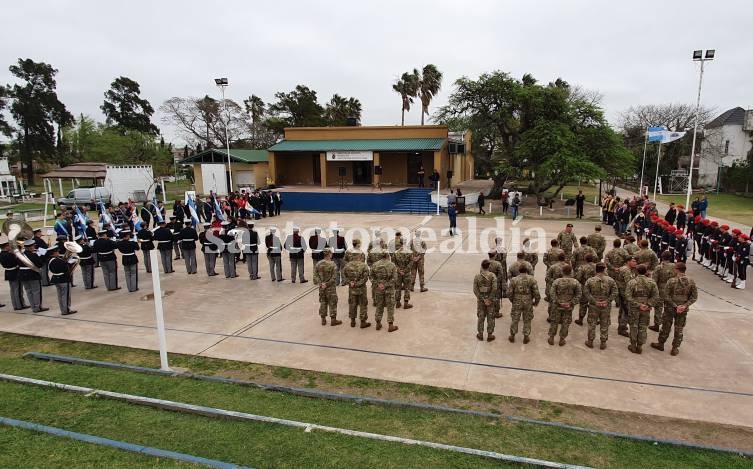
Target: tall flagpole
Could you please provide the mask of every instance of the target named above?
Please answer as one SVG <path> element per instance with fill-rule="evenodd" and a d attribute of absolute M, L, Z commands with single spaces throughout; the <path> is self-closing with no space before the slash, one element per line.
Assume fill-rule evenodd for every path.
<path fill-rule="evenodd" d="M 659 147 L 657 157 L 657 161 L 655 177 L 655 182 L 653 196 L 653 202 L 657 201 L 656 200 L 657 189 L 658 185 L 659 171 L 659 165 L 661 153 L 661 148 L 662 142 L 659 142 Z"/>
<path fill-rule="evenodd" d="M 699 116 L 702 84 L 705 59 L 700 59 L 700 68 L 697 98 L 692 145 L 690 159 L 689 173 L 686 198 L 686 203 L 685 207 L 690 207 L 690 200 L 692 192 L 692 177 L 695 153 Z"/>
<path fill-rule="evenodd" d="M 647 126 L 644 142 L 644 149 L 643 156 L 641 173 L 639 189 L 639 196 L 642 197 L 643 195 L 642 193 L 644 177 L 644 173 L 646 158 L 647 151 L 648 135 L 648 128 Z"/>

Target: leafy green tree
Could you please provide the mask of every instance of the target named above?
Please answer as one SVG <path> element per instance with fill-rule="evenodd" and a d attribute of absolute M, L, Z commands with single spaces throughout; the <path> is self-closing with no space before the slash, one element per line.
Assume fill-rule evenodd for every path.
<path fill-rule="evenodd" d="M 287 92 L 279 92 L 275 93 L 276 102 L 270 105 L 268 109 L 270 116 L 266 122 L 267 126 L 279 135 L 282 135 L 285 127 L 315 127 L 327 125 L 324 116 L 324 108 L 318 103 L 317 92 L 304 85 L 297 85 L 293 91 Z"/>
<path fill-rule="evenodd" d="M 164 102 L 160 107 L 163 123 L 172 126 L 192 145 L 206 149 L 226 146 L 225 127 L 232 146 L 248 134 L 247 121 L 244 111 L 237 103 L 229 99 L 224 103 L 206 95 L 202 98 L 190 98 L 173 97 Z"/>
<path fill-rule="evenodd" d="M 248 99 L 244 100 L 243 102 L 246 112 L 250 116 L 252 124 L 261 123 L 266 113 L 266 106 L 263 100 L 259 97 L 255 95 L 251 95 Z"/>
<path fill-rule="evenodd" d="M 422 72 L 419 78 L 418 95 L 422 103 L 421 121 L 421 125 L 424 125 L 424 115 L 429 115 L 429 106 L 434 96 L 437 94 L 441 87 L 442 73 L 438 70 L 436 66 L 432 64 L 427 64 L 422 70 Z"/>
<path fill-rule="evenodd" d="M 267 110 L 267 106 L 261 98 L 252 94 L 249 98 L 243 101 L 245 111 L 249 119 L 248 124 L 249 138 L 244 142 L 244 146 L 253 149 L 265 149 L 274 144 L 277 140 L 278 135 L 266 126 Z"/>
<path fill-rule="evenodd" d="M 123 132 L 132 130 L 158 136 L 159 130 L 150 120 L 155 110 L 147 100 L 140 97 L 140 86 L 137 82 L 126 77 L 120 76 L 113 81 L 109 90 L 105 92 L 105 99 L 101 109 L 106 117 L 106 124 L 118 126 Z"/>
<path fill-rule="evenodd" d="M 9 123 L 5 119 L 4 112 L 7 107 L 9 91 L 5 86 L 0 85 L 0 134 L 8 136 L 12 136 L 12 128 Z"/>
<path fill-rule="evenodd" d="M 52 66 L 42 62 L 37 63 L 29 59 L 18 59 L 18 63 L 9 67 L 10 72 L 23 84 L 15 84 L 10 90 L 10 96 L 13 101 L 10 108 L 11 113 L 19 127 L 17 139 L 21 145 L 21 157 L 26 166 L 26 172 L 27 184 L 34 184 L 33 162 L 35 159 L 50 160 L 56 156 L 56 127 L 63 127 L 73 123 L 73 117 L 58 98 L 56 91 L 56 83 L 55 76 L 58 72 Z"/>
<path fill-rule="evenodd" d="M 354 97 L 345 98 L 335 93 L 326 105 L 324 114 L 327 125 L 334 126 L 346 126 L 348 118 L 354 118 L 360 122 L 362 107 L 360 101 Z"/>
<path fill-rule="evenodd" d="M 405 125 L 405 112 L 410 111 L 410 108 L 418 94 L 420 82 L 420 79 L 418 70 L 414 69 L 412 73 L 406 72 L 402 74 L 401 78 L 394 83 L 392 87 L 394 91 L 398 93 L 401 97 L 402 106 L 401 111 L 401 125 Z"/>

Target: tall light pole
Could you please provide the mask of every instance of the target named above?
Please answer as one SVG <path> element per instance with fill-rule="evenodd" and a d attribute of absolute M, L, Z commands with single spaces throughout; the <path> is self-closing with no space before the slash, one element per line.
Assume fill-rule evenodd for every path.
<path fill-rule="evenodd" d="M 224 104 L 227 121 L 224 126 L 226 140 L 227 160 L 227 166 L 229 182 L 228 193 L 229 194 L 233 192 L 233 184 L 231 164 L 230 148 L 229 144 L 228 131 L 227 127 L 228 127 L 230 119 L 226 101 L 225 98 L 225 88 L 229 85 L 228 78 L 224 77 L 222 78 L 215 78 L 214 80 L 216 84 L 220 89 L 223 103 Z"/>
<path fill-rule="evenodd" d="M 704 63 L 714 59 L 715 53 L 714 49 L 708 50 L 695 50 L 693 53 L 693 61 L 700 62 L 699 84 L 698 85 L 697 100 L 694 124 L 693 138 L 692 143 L 687 191 L 685 208 L 690 207 L 690 200 L 692 193 L 692 175 L 693 169 L 699 117 L 702 83 L 704 67 Z"/>

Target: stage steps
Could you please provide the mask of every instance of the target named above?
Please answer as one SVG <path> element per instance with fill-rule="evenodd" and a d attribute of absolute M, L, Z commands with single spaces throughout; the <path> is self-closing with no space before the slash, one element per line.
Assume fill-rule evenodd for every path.
<path fill-rule="evenodd" d="M 431 189 L 425 188 L 410 188 L 402 191 L 401 196 L 395 203 L 389 211 L 399 213 L 435 213 L 437 209 L 436 204 L 431 202 Z"/>

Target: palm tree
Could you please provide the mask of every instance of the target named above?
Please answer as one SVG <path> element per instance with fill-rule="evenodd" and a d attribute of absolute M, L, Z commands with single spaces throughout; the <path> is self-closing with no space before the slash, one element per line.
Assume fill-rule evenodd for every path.
<path fill-rule="evenodd" d="M 243 101 L 245 108 L 246 112 L 250 115 L 252 123 L 255 124 L 259 123 L 264 116 L 266 109 L 265 104 L 261 98 L 255 95 L 251 95 L 249 98 Z"/>
<path fill-rule="evenodd" d="M 410 110 L 410 107 L 413 102 L 413 98 L 417 97 L 419 88 L 420 76 L 418 70 L 414 69 L 412 73 L 405 72 L 397 82 L 393 86 L 393 90 L 401 95 L 402 103 L 401 125 L 404 125 L 404 118 L 405 112 Z"/>
<path fill-rule="evenodd" d="M 424 125 L 424 114 L 429 114 L 429 105 L 434 96 L 437 94 L 441 87 L 442 73 L 438 70 L 436 66 L 432 64 L 427 64 L 423 69 L 422 74 L 419 78 L 419 88 L 418 93 L 422 103 L 421 125 Z"/>
<path fill-rule="evenodd" d="M 345 98 L 335 93 L 326 105 L 325 112 L 325 119 L 328 125 L 339 126 L 343 126 L 347 124 L 348 118 L 353 118 L 359 121 L 361 116 L 362 106 L 359 100 L 353 97 Z"/>

